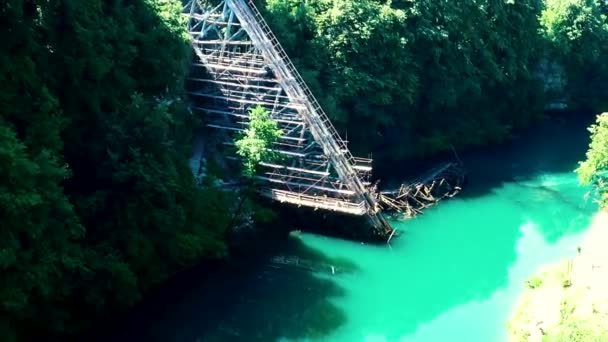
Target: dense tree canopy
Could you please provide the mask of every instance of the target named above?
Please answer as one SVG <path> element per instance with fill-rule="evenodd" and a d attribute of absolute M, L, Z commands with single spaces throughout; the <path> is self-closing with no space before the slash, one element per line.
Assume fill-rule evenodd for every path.
<path fill-rule="evenodd" d="M 45 341 L 55 334 L 77 331 L 106 309 L 115 310 L 129 306 L 148 288 L 182 267 L 205 257 L 217 257 L 225 253 L 224 234 L 230 218 L 225 209 L 228 195 L 218 191 L 198 189 L 188 166 L 189 142 L 195 121 L 183 101 L 183 80 L 188 66 L 190 53 L 179 1 L 165 0 L 111 1 L 98 0 L 76 1 L 8 0 L 0 4 L 0 31 L 3 41 L 0 45 L 0 233 L 0 335 L 6 340 L 44 336 Z"/>
<path fill-rule="evenodd" d="M 249 114 L 249 126 L 236 141 L 237 153 L 243 160 L 244 174 L 248 177 L 252 177 L 256 172 L 261 162 L 269 162 L 277 158 L 270 148 L 274 142 L 278 140 L 283 132 L 278 128 L 278 124 L 270 118 L 270 112 L 263 107 L 259 105 L 250 109 Z"/>
<path fill-rule="evenodd" d="M 545 0 L 546 5 L 541 17 L 542 31 L 548 43 L 550 58 L 564 66 L 567 79 L 566 92 L 574 106 L 599 112 L 608 110 L 608 88 L 605 83 L 608 78 L 608 64 L 605 59 L 608 54 L 608 3 L 604 0 Z"/>
<path fill-rule="evenodd" d="M 188 110 L 183 87 L 191 55 L 179 0 L 5 0 L 0 5 L 0 266 L 0 335 L 5 340 L 48 338 L 77 331 L 108 310 L 119 310 L 133 304 L 144 291 L 179 269 L 205 258 L 220 257 L 226 253 L 225 231 L 232 221 L 228 211 L 231 194 L 197 186 L 188 166 L 191 134 L 198 121 Z M 542 87 L 534 72 L 540 60 L 547 57 L 565 66 L 568 92 L 575 105 L 600 111 L 607 105 L 608 6 L 604 0 L 493 0 L 268 0 L 260 2 L 272 27 L 327 112 L 347 136 L 356 151 L 376 151 L 376 157 L 398 159 L 428 155 L 451 148 L 501 141 L 514 129 L 525 126 L 541 115 Z M 592 130 L 593 140 L 587 161 L 579 169 L 582 180 L 599 185 L 606 205 L 606 122 L 604 114 Z M 242 141 L 241 154 L 255 164 L 265 158 L 255 124 Z M 252 111 L 263 134 L 271 141 L 279 134 L 260 110 Z"/>
<path fill-rule="evenodd" d="M 524 126 L 539 116 L 541 86 L 534 76 L 534 70 L 540 55 L 539 16 L 542 6 L 541 0 L 503 1 L 468 0 L 463 2 L 441 1 L 312 0 L 304 2 L 292 0 L 268 0 L 266 6 L 271 23 L 277 34 L 330 115 L 342 129 L 346 130 L 356 149 L 367 151 L 374 148 L 378 157 L 389 155 L 393 158 L 427 155 L 456 146 L 486 143 L 503 139 L 514 128 Z"/>

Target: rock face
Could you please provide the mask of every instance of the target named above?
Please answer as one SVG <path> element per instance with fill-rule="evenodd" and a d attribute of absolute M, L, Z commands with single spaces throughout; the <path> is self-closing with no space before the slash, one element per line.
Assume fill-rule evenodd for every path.
<path fill-rule="evenodd" d="M 198 184 L 201 184 L 207 172 L 206 171 L 205 142 L 205 137 L 202 130 L 197 130 L 193 138 L 192 148 L 192 152 L 190 160 L 190 167 L 195 178 Z"/>
<path fill-rule="evenodd" d="M 521 297 L 508 324 L 511 342 L 585 342 L 608 341 L 608 247 L 608 212 L 601 212 L 596 217 L 576 257 L 548 267 L 526 282 L 527 288 Z"/>
<path fill-rule="evenodd" d="M 546 100 L 545 110 L 563 110 L 568 108 L 568 103 L 569 99 L 566 90 L 567 80 L 565 70 L 561 65 L 546 58 L 542 60 L 537 69 L 536 74 L 539 79 L 543 81 Z"/>

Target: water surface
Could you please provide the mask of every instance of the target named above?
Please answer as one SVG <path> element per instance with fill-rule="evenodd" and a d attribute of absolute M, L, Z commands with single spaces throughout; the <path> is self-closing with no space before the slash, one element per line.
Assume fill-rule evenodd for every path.
<path fill-rule="evenodd" d="M 585 123 L 565 121 L 533 130 L 516 142 L 463 156 L 471 172 L 469 190 L 458 198 L 444 202 L 414 220 L 395 224 L 403 234 L 389 246 L 375 246 L 305 233 L 294 234 L 286 241 L 268 242 L 274 246 L 268 256 L 235 264 L 216 273 L 195 280 L 183 291 L 166 296 L 128 322 L 116 335 L 122 339 L 157 341 L 381 341 L 436 342 L 452 341 L 484 342 L 505 340 L 505 322 L 526 278 L 541 265 L 574 253 L 596 209 L 594 204 L 584 199 L 586 189 L 579 186 L 573 171 L 578 160 L 583 158 L 587 141 Z M 273 255 L 284 255 L 311 262 L 319 271 L 304 271 L 296 267 L 278 267 L 267 260 Z M 332 274 L 326 266 L 334 266 L 336 273 Z"/>

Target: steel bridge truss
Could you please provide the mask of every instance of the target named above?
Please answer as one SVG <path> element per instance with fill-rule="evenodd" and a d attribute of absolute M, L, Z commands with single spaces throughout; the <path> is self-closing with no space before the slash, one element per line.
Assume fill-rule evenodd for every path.
<path fill-rule="evenodd" d="M 258 105 L 264 107 L 282 131 L 282 135 L 271 149 L 284 157 L 278 162 L 262 163 L 263 170 L 257 177 L 262 195 L 281 202 L 356 215 L 368 215 L 372 224 L 381 235 L 391 234 L 391 228 L 381 214 L 376 195 L 369 190 L 372 163 L 371 159 L 353 157 L 337 132 L 251 0 L 190 0 L 184 8 L 184 13 L 188 18 L 188 28 L 194 52 L 198 58 L 193 65 L 193 71 L 188 81 L 188 92 L 194 103 L 193 109 L 205 114 L 207 126 L 227 133 L 226 145 L 234 145 L 234 137 L 245 130 L 249 123 L 249 110 Z"/>

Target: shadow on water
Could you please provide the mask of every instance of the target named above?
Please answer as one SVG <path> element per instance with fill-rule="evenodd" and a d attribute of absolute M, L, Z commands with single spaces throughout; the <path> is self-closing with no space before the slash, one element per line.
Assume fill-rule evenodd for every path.
<path fill-rule="evenodd" d="M 594 121 L 594 115 L 587 113 L 563 113 L 552 115 L 552 118 L 538 123 L 532 127 L 519 133 L 507 142 L 496 146 L 472 148 L 460 154 L 467 170 L 467 183 L 463 192 L 459 194 L 459 198 L 474 198 L 488 194 L 506 182 L 531 179 L 542 173 L 554 173 L 573 172 L 577 166 L 577 162 L 584 159 L 589 140 L 589 133 L 586 128 Z M 400 163 L 391 163 L 387 166 L 375 165 L 376 176 L 384 180 L 389 184 L 405 179 L 412 178 L 440 163 L 454 159 L 453 153 L 447 153 L 438 157 Z"/>
<path fill-rule="evenodd" d="M 589 142 L 587 127 L 592 123 L 593 115 L 571 113 L 569 116 L 558 117 L 550 121 L 543 122 L 523 133 L 512 141 L 502 146 L 493 148 L 489 151 L 474 151 L 462 157 L 469 171 L 469 181 L 463 195 L 466 199 L 484 195 L 507 182 L 525 181 L 546 173 L 565 173 L 574 172 L 579 162 L 584 159 L 586 150 Z"/>
<path fill-rule="evenodd" d="M 378 235 L 376 230 L 371 227 L 367 217 L 363 216 L 352 215 L 322 210 L 315 210 L 314 208 L 300 207 L 284 204 L 270 203 L 279 217 L 278 221 L 284 226 L 289 227 L 293 230 L 302 230 L 308 232 L 315 233 L 344 240 L 348 240 L 356 242 L 385 245 L 387 238 Z"/>
<path fill-rule="evenodd" d="M 460 198 L 430 209 L 426 215 L 398 225 L 404 234 L 395 243 L 394 250 L 379 250 L 373 247 L 348 244 L 322 244 L 316 249 L 303 244 L 299 238 L 250 240 L 250 248 L 228 262 L 210 270 L 202 266 L 176 277 L 159 291 L 151 295 L 114 331 L 100 336 L 97 340 L 190 341 L 276 341 L 283 338 L 323 340 L 343 326 L 353 330 L 360 326 L 385 332 L 388 339 L 412 333 L 425 322 L 430 322 L 459 305 L 487 300 L 498 289 L 509 284 L 509 268 L 518 258 L 516 247 L 522 235 L 521 226 L 526 219 L 534 224 L 547 243 L 554 243 L 566 234 L 579 232 L 587 226 L 594 207 L 584 202 L 575 179 L 568 175 L 583 157 L 588 141 L 584 120 L 570 118 L 550 123 L 511 143 L 484 151 L 472 151 L 461 156 L 470 171 L 470 183 Z M 320 265 L 333 265 L 347 273 L 343 274 L 314 273 L 299 268 L 270 262 L 276 256 L 295 257 Z M 298 218 L 287 210 L 280 220 L 287 228 L 299 227 L 300 221 L 313 216 L 307 211 Z M 315 221 L 307 221 L 306 230 L 321 229 L 316 221 L 325 219 L 317 212 Z M 327 257 L 321 250 L 336 248 L 331 255 L 342 255 L 343 259 Z M 351 225 L 335 223 L 336 232 Z M 542 175 L 558 176 L 544 181 Z M 348 260 L 356 260 L 361 269 Z M 485 199 L 481 196 L 496 194 Z"/>
<path fill-rule="evenodd" d="M 322 338 L 346 323 L 346 314 L 331 301 L 344 295 L 344 290 L 331 279 L 343 275 L 326 272 L 315 273 L 302 268 L 271 262 L 272 258 L 279 255 L 303 260 L 320 267 L 330 265 L 343 272 L 357 272 L 356 266 L 348 261 L 329 258 L 318 251 L 305 246 L 296 236 L 282 240 L 268 241 L 256 241 L 255 251 L 242 252 L 247 256 L 238 256 L 227 262 L 210 269 L 204 266 L 198 267 L 175 278 L 153 294 L 149 295 L 117 328 L 109 333 L 92 332 L 98 341 L 117 340 L 146 341 L 275 341 L 284 338 L 295 339 Z"/>

